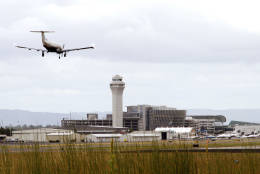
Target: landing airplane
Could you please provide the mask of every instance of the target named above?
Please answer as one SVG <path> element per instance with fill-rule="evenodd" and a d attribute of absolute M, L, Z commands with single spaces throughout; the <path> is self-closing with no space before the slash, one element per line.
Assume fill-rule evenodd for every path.
<path fill-rule="evenodd" d="M 72 51 L 76 51 L 86 49 L 94 49 L 94 46 L 84 47 L 80 48 L 68 49 L 64 49 L 64 45 L 62 46 L 55 43 L 53 43 L 47 40 L 45 36 L 45 33 L 50 33 L 55 31 L 30 31 L 32 32 L 36 32 L 41 33 L 43 47 L 47 48 L 45 49 L 47 50 L 42 49 L 32 48 L 21 46 L 15 46 L 18 48 L 22 48 L 30 50 L 41 51 L 42 53 L 42 57 L 44 57 L 45 53 L 52 52 L 59 54 L 59 60 L 61 56 L 66 57 L 67 53 L 68 52 Z"/>

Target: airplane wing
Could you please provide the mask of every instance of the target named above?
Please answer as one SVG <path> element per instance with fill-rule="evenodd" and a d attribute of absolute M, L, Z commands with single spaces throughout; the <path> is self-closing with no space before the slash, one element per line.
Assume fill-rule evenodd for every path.
<path fill-rule="evenodd" d="M 40 49 L 32 48 L 21 46 L 15 46 L 18 48 L 24 48 L 25 49 L 38 51 L 47 52 L 47 50 Z"/>
<path fill-rule="evenodd" d="M 75 51 L 86 49 L 94 49 L 94 47 L 93 46 L 90 46 L 88 47 L 76 48 L 72 49 L 66 49 L 62 50 L 62 52 L 66 52 Z"/>

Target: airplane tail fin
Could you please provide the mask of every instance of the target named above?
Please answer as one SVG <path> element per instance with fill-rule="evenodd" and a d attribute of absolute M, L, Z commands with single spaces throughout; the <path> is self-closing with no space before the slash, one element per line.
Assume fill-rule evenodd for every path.
<path fill-rule="evenodd" d="M 31 31 L 29 32 L 34 32 L 41 33 L 42 39 L 42 40 L 43 46 L 47 40 L 44 33 L 51 33 L 55 31 L 47 31 L 41 30 L 43 31 Z"/>
<path fill-rule="evenodd" d="M 29 31 L 32 32 L 45 33 L 52 33 L 56 31 L 48 31 L 42 30 L 40 31 Z"/>

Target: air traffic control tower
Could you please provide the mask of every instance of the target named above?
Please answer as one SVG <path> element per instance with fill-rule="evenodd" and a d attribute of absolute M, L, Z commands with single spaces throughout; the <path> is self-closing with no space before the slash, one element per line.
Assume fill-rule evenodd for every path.
<path fill-rule="evenodd" d="M 111 81 L 110 86 L 112 93 L 112 126 L 115 127 L 123 127 L 123 96 L 122 98 L 123 91 L 125 87 L 125 84 L 122 79 L 124 78 L 120 77 L 122 76 L 116 75 L 112 78 L 112 83 Z"/>

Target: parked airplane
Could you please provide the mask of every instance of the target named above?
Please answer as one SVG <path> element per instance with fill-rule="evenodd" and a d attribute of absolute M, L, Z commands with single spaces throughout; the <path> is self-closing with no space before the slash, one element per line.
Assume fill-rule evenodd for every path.
<path fill-rule="evenodd" d="M 249 135 L 244 135 L 240 138 L 256 138 L 260 137 L 260 134 L 253 134 Z"/>
<path fill-rule="evenodd" d="M 17 46 L 15 47 L 22 48 L 30 50 L 41 51 L 42 53 L 42 57 L 44 57 L 45 53 L 52 52 L 59 54 L 59 58 L 60 60 L 60 55 L 63 55 L 61 56 L 66 57 L 67 53 L 68 52 L 72 51 L 76 51 L 86 49 L 94 49 L 94 46 L 84 47 L 80 48 L 68 49 L 64 49 L 64 45 L 62 46 L 55 43 L 53 43 L 47 40 L 45 36 L 45 33 L 50 33 L 55 31 L 30 31 L 33 32 L 37 32 L 41 33 L 43 47 L 47 48 L 45 49 L 47 50 L 42 49 L 32 48 L 21 46 Z"/>
<path fill-rule="evenodd" d="M 227 134 L 221 134 L 216 137 L 219 138 L 230 138 L 228 139 L 235 137 L 239 137 L 239 135 L 235 133 L 231 133 Z"/>

